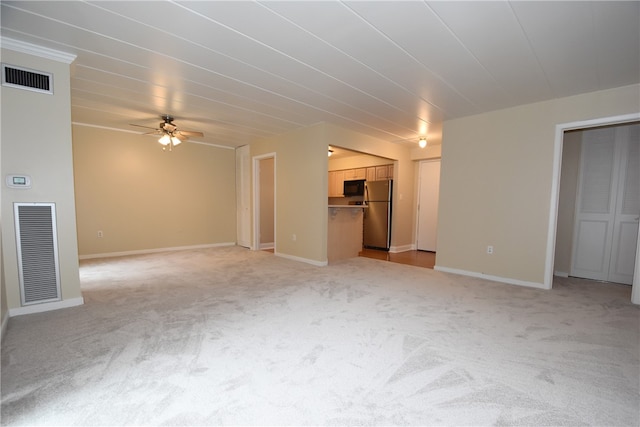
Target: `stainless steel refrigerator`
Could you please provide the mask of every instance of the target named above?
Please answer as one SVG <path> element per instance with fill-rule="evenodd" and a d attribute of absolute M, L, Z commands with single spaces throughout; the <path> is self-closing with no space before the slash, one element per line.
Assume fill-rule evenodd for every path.
<path fill-rule="evenodd" d="M 392 197 L 393 180 L 384 180 L 380 181 L 367 181 L 365 184 L 365 202 L 367 207 L 364 211 L 364 227 L 363 244 L 365 248 L 389 250 L 390 245 L 391 227 Z"/>

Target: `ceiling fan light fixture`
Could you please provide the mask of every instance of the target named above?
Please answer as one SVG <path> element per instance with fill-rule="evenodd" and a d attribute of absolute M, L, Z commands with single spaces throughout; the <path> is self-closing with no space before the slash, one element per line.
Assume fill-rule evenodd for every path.
<path fill-rule="evenodd" d="M 171 137 L 171 141 L 173 145 L 174 146 L 180 145 L 179 144 L 183 141 L 178 138 L 174 136 Z"/>
<path fill-rule="evenodd" d="M 425 137 L 421 137 L 418 143 L 420 148 L 425 148 L 427 145 L 427 141 Z"/>
<path fill-rule="evenodd" d="M 170 135 L 166 133 L 157 141 L 164 146 L 169 145 L 171 142 L 171 137 L 169 136 Z"/>

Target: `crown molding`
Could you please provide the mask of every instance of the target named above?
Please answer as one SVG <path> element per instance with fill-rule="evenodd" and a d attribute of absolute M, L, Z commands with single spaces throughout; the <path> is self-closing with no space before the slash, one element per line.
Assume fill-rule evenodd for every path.
<path fill-rule="evenodd" d="M 40 46 L 30 43 L 5 37 L 0 37 L 0 44 L 2 48 L 40 57 L 68 64 L 71 64 L 77 57 L 77 55 L 72 54 Z"/>

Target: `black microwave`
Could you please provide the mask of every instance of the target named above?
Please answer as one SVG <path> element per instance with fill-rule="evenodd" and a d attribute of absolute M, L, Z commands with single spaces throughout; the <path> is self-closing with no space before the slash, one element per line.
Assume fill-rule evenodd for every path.
<path fill-rule="evenodd" d="M 365 182 L 364 178 L 359 180 L 344 180 L 343 194 L 345 197 L 358 196 L 363 196 L 365 191 Z"/>

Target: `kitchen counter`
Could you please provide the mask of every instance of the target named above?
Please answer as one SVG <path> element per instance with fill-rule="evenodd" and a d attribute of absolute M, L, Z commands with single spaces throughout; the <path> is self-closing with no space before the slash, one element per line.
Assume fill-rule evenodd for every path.
<path fill-rule="evenodd" d="M 364 209 L 368 207 L 364 205 L 328 205 L 329 209 L 328 224 L 327 257 L 329 262 L 331 262 L 342 259 L 357 257 L 363 246 L 363 217 Z"/>

